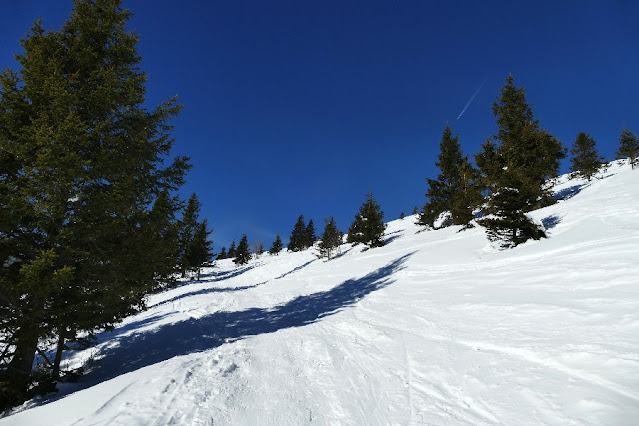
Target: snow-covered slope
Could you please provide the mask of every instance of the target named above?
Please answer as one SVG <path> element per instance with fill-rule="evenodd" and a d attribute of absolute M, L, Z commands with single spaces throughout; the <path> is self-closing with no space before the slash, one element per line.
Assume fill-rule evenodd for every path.
<path fill-rule="evenodd" d="M 388 223 L 386 247 L 363 251 L 361 247 L 343 246 L 342 256 L 329 262 L 318 260 L 312 251 L 266 256 L 239 270 L 228 260 L 206 271 L 206 278 L 151 297 L 148 311 L 128 319 L 113 332 L 102 335 L 98 347 L 70 354 L 69 367 L 85 362 L 90 370 L 79 383 L 63 385 L 57 397 L 27 403 L 19 412 L 0 420 L 1 425 L 82 424 L 273 424 L 636 424 L 639 414 L 639 172 L 613 164 L 604 178 L 590 183 L 560 179 L 556 188 L 563 201 L 532 214 L 547 226 L 550 239 L 529 242 L 509 251 L 494 251 L 479 228 L 461 232 L 456 227 L 419 234 L 412 217 Z"/>

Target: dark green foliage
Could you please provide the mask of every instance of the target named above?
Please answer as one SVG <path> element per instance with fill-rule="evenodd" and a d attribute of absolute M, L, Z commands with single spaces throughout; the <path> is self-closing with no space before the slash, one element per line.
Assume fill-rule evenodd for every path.
<path fill-rule="evenodd" d="M 577 136 L 574 144 L 570 152 L 572 154 L 571 163 L 572 163 L 571 168 L 572 176 L 586 178 L 589 182 L 592 178 L 599 170 L 603 161 L 603 157 L 600 156 L 596 148 L 596 144 L 594 140 L 590 135 L 583 132 L 580 132 Z"/>
<path fill-rule="evenodd" d="M 544 231 L 530 220 L 525 214 L 521 206 L 525 204 L 525 200 L 515 188 L 501 188 L 498 192 L 493 194 L 490 211 L 491 216 L 479 220 L 481 225 L 485 227 L 488 237 L 492 241 L 499 241 L 504 248 L 513 247 L 530 239 L 538 240 L 545 237 Z"/>
<path fill-rule="evenodd" d="M 235 241 L 232 241 L 231 245 L 229 247 L 227 255 L 227 258 L 234 258 L 236 255 L 236 245 Z"/>
<path fill-rule="evenodd" d="M 342 232 L 339 231 L 336 225 L 334 218 L 330 216 L 330 219 L 325 219 L 325 227 L 319 244 L 320 256 L 325 257 L 330 260 L 332 253 L 342 244 L 343 236 Z"/>
<path fill-rule="evenodd" d="M 526 193 L 526 198 L 521 198 L 526 202 L 525 212 L 554 203 L 547 179 L 558 176 L 560 162 L 566 155 L 566 151 L 559 140 L 541 128 L 538 121 L 534 119 L 531 107 L 527 104 L 524 89 L 515 87 L 513 77 L 509 76 L 505 85 L 501 90 L 501 95 L 492 107 L 498 127 L 498 134 L 484 144 L 480 153 L 475 156 L 476 163 L 481 170 L 483 183 L 491 191 L 495 191 L 502 187 L 514 187 L 508 184 L 509 180 L 517 181 L 522 187 L 518 188 L 522 195 Z M 500 142 L 495 144 L 492 140 Z"/>
<path fill-rule="evenodd" d="M 383 221 L 383 213 L 374 199 L 373 194 L 369 192 L 366 196 L 366 198 L 348 231 L 347 242 L 355 244 L 362 243 L 372 247 L 380 247 L 384 245 L 382 238 L 385 230 L 385 225 Z"/>
<path fill-rule="evenodd" d="M 186 272 L 201 265 L 194 265 L 190 263 L 191 259 L 187 256 L 195 237 L 195 234 L 199 226 L 199 216 L 201 205 L 195 193 L 192 193 L 189 199 L 182 218 L 180 222 L 179 241 L 180 252 L 179 263 L 180 270 L 182 277 L 186 277 Z"/>
<path fill-rule="evenodd" d="M 287 249 L 289 251 L 298 251 L 303 250 L 306 246 L 306 240 L 307 236 L 306 231 L 306 226 L 303 215 L 300 215 L 292 230 Z"/>
<path fill-rule="evenodd" d="M 280 252 L 283 248 L 283 244 L 281 238 L 278 234 L 269 251 L 269 254 L 274 255 L 279 255 Z"/>
<path fill-rule="evenodd" d="M 414 206 L 412 211 L 412 215 L 417 215 L 419 212 L 419 210 L 417 206 Z"/>
<path fill-rule="evenodd" d="M 633 170 L 639 163 L 639 139 L 628 129 L 624 128 L 620 136 L 619 142 L 620 144 L 616 154 L 617 158 L 621 158 L 628 157 Z"/>
<path fill-rule="evenodd" d="M 313 245 L 317 240 L 317 238 L 315 232 L 313 220 L 311 219 L 306 227 L 304 235 L 304 242 L 303 244 L 304 248 L 312 247 Z"/>
<path fill-rule="evenodd" d="M 192 239 L 187 247 L 185 255 L 185 260 L 188 265 L 189 271 L 196 273 L 198 281 L 200 278 L 200 274 L 201 268 L 212 260 L 212 242 L 208 239 L 211 232 L 208 228 L 207 219 L 203 219 L 203 221 L 198 224 Z"/>
<path fill-rule="evenodd" d="M 399 219 L 402 220 L 405 218 L 405 214 L 404 212 L 400 212 Z"/>
<path fill-rule="evenodd" d="M 236 249 L 234 263 L 238 265 L 243 265 L 248 263 L 251 258 L 251 253 L 250 255 L 248 240 L 246 235 L 243 235 Z"/>
<path fill-rule="evenodd" d="M 441 171 L 436 180 L 427 179 L 429 187 L 426 195 L 429 199 L 428 205 L 418 219 L 418 223 L 434 228 L 434 222 L 442 213 L 450 212 L 449 220 L 439 225 L 441 227 L 451 224 L 469 226 L 473 217 L 473 211 L 482 201 L 479 179 L 479 172 L 472 167 L 467 156 L 463 156 L 458 136 L 453 137 L 451 128 L 447 125 L 444 130 L 440 144 L 440 153 L 436 165 Z"/>
<path fill-rule="evenodd" d="M 77 334 L 111 327 L 125 316 L 143 308 L 145 294 L 167 282 L 175 262 L 176 233 L 174 215 L 178 208 L 176 200 L 167 195 L 181 186 L 189 166 L 186 157 L 170 157 L 172 144 L 170 119 L 177 115 L 181 107 L 172 99 L 151 110 L 144 107 L 146 74 L 139 69 L 141 59 L 136 50 L 137 36 L 125 30 L 130 13 L 122 9 L 118 0 L 78 0 L 69 19 L 59 31 L 46 31 L 38 21 L 22 41 L 23 53 L 17 56 L 19 71 L 4 70 L 0 74 L 0 264 L 12 264 L 0 269 L 0 333 L 10 345 L 0 360 L 0 410 L 27 397 L 33 359 L 39 342 L 44 339 L 73 340 Z"/>
<path fill-rule="evenodd" d="M 485 213 L 489 216 L 479 222 L 487 228 L 490 239 L 503 238 L 506 246 L 513 246 L 532 238 L 540 238 L 545 235 L 526 217 L 525 212 L 554 203 L 547 179 L 557 176 L 561 159 L 565 157 L 565 150 L 557 139 L 541 128 L 538 121 L 534 120 L 531 107 L 526 103 L 524 88 L 516 88 L 510 75 L 501 91 L 501 95 L 493 105 L 493 109 L 498 127 L 498 134 L 487 141 L 482 147 L 482 151 L 475 157 L 482 174 L 483 183 L 490 192 Z"/>
<path fill-rule="evenodd" d="M 226 259 L 227 257 L 226 247 L 223 246 L 219 254 L 218 254 L 216 259 L 219 260 Z"/>

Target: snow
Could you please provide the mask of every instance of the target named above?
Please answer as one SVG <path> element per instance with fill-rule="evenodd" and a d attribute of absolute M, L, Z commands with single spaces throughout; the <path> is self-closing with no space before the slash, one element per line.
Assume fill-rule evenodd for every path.
<path fill-rule="evenodd" d="M 57 395 L 30 401 L 0 421 L 0 425 L 95 424 L 374 424 L 636 424 L 639 412 L 639 171 L 613 163 L 603 178 L 589 182 L 559 178 L 555 187 L 560 203 L 531 213 L 532 218 L 545 224 L 549 238 L 501 251 L 494 249 L 480 228 L 459 232 L 459 227 L 420 232 L 411 216 L 388 223 L 386 246 L 369 250 L 344 244 L 342 255 L 328 262 L 316 258 L 314 250 L 261 257 L 240 269 L 227 259 L 204 271 L 203 278 L 149 298 L 149 310 L 126 320 L 112 332 L 102 334 L 96 347 L 66 354 L 66 368 L 85 364 L 89 372 L 77 383 L 64 384 Z"/>

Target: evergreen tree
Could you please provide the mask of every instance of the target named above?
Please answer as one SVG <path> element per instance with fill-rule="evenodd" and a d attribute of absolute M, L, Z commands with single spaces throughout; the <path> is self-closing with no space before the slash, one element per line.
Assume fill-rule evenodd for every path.
<path fill-rule="evenodd" d="M 347 242 L 355 244 L 360 243 L 366 244 L 370 247 L 380 247 L 384 245 L 383 238 L 385 227 L 383 220 L 383 213 L 374 199 L 373 194 L 369 192 L 366 196 L 366 198 L 348 231 Z"/>
<path fill-rule="evenodd" d="M 234 263 L 238 265 L 243 265 L 249 262 L 251 258 L 251 253 L 250 255 L 248 240 L 246 235 L 243 235 L 237 248 L 235 255 Z"/>
<path fill-rule="evenodd" d="M 281 238 L 278 233 L 272 246 L 269 251 L 269 254 L 274 255 L 279 255 L 280 251 L 282 250 L 283 246 Z"/>
<path fill-rule="evenodd" d="M 338 229 L 335 222 L 334 218 L 330 216 L 330 219 L 325 219 L 325 227 L 319 244 L 320 256 L 325 257 L 330 260 L 332 252 L 337 249 L 342 243 L 342 233 Z"/>
<path fill-rule="evenodd" d="M 227 255 L 227 258 L 235 258 L 236 254 L 236 244 L 234 239 L 229 247 Z"/>
<path fill-rule="evenodd" d="M 47 31 L 40 22 L 35 23 L 22 42 L 23 53 L 17 56 L 19 71 L 4 70 L 0 74 L 0 264 L 9 266 L 0 268 L 0 285 L 2 289 L 0 334 L 8 348 L 0 357 L 0 410 L 27 398 L 32 365 L 39 342 L 46 338 L 57 338 L 59 348 L 80 334 L 111 327 L 125 316 L 143 308 L 145 294 L 163 283 L 174 263 L 173 236 L 168 243 L 158 237 L 158 232 L 173 233 L 173 215 L 178 207 L 172 198 L 161 193 L 174 191 L 182 185 L 189 161 L 183 157 L 169 157 L 172 146 L 170 119 L 178 114 L 180 107 L 174 98 L 149 111 L 145 106 L 145 73 L 138 68 L 141 60 L 136 50 L 137 36 L 125 29 L 131 13 L 121 8 L 118 0 L 77 0 L 70 16 L 59 31 Z M 154 204 L 161 196 L 166 198 L 156 208 Z"/>
<path fill-rule="evenodd" d="M 304 248 L 312 247 L 317 240 L 314 227 L 313 220 L 311 219 L 306 227 L 304 235 L 304 240 L 303 244 Z"/>
<path fill-rule="evenodd" d="M 476 157 L 476 163 L 480 168 L 484 183 L 491 193 L 487 202 L 486 217 L 479 222 L 486 228 L 490 239 L 504 238 L 504 245 L 511 246 L 519 244 L 530 238 L 538 239 L 545 236 L 544 232 L 536 227 L 525 214 L 528 211 L 551 204 L 553 200 L 547 179 L 557 176 L 559 168 L 559 161 L 566 156 L 561 142 L 540 127 L 539 122 L 534 119 L 531 107 L 526 102 L 524 88 L 516 88 L 511 75 L 501 90 L 501 95 L 493 105 L 493 110 L 498 127 L 497 135 L 485 143 L 482 151 Z"/>
<path fill-rule="evenodd" d="M 580 132 L 577 136 L 574 144 L 570 152 L 572 154 L 571 163 L 572 163 L 571 168 L 572 176 L 581 177 L 590 181 L 594 175 L 598 172 L 604 159 L 598 153 L 594 139 L 588 134 Z"/>
<path fill-rule="evenodd" d="M 414 206 L 412 210 L 412 215 L 417 215 L 419 212 L 419 210 L 417 206 Z"/>
<path fill-rule="evenodd" d="M 226 259 L 227 258 L 226 247 L 223 246 L 219 253 L 217 257 L 217 261 L 218 260 Z"/>
<path fill-rule="evenodd" d="M 303 215 L 300 215 L 292 230 L 287 249 L 289 251 L 299 251 L 305 249 L 306 230 L 306 226 Z"/>
<path fill-rule="evenodd" d="M 186 272 L 197 266 L 189 263 L 190 260 L 188 254 L 190 247 L 194 241 L 195 235 L 200 225 L 198 221 L 201 207 L 201 203 L 198 199 L 196 194 L 192 193 L 189 199 L 180 224 L 179 242 L 180 248 L 180 254 L 179 261 L 181 276 L 186 277 Z"/>
<path fill-rule="evenodd" d="M 484 144 L 480 153 L 476 155 L 475 160 L 481 171 L 484 183 L 491 192 L 496 192 L 498 188 L 509 187 L 508 181 L 518 182 L 522 187 L 518 189 L 522 195 L 526 193 L 524 210 L 525 212 L 554 203 L 548 179 L 558 175 L 560 162 L 566 155 L 566 151 L 559 140 L 541 128 L 526 100 L 524 88 L 517 88 L 514 84 L 513 76 L 509 76 L 505 85 L 501 90 L 501 95 L 492 107 L 498 127 L 498 134 Z M 498 140 L 498 144 L 492 142 Z"/>
<path fill-rule="evenodd" d="M 404 212 L 400 212 L 399 219 L 402 220 L 405 218 L 405 214 Z"/>
<path fill-rule="evenodd" d="M 197 276 L 197 280 L 199 280 L 201 269 L 204 265 L 212 260 L 212 243 L 209 239 L 211 232 L 208 228 L 207 219 L 203 219 L 203 221 L 199 223 L 195 231 L 192 239 L 186 249 L 185 258 L 186 264 L 188 265 L 189 271 L 195 272 Z"/>
<path fill-rule="evenodd" d="M 621 158 L 628 157 L 633 170 L 639 163 L 639 139 L 628 129 L 624 128 L 620 136 L 620 145 L 617 151 L 617 158 Z"/>
<path fill-rule="evenodd" d="M 418 220 L 418 223 L 434 227 L 434 222 L 443 212 L 450 212 L 450 220 L 439 226 L 445 226 L 449 224 L 469 226 L 470 222 L 473 218 L 473 210 L 481 202 L 481 190 L 479 184 L 479 174 L 468 161 L 468 157 L 463 155 L 457 136 L 453 137 L 451 128 L 447 125 L 444 130 L 440 144 L 440 153 L 436 165 L 440 170 L 437 180 L 427 179 L 429 187 L 426 195 L 429 199 L 428 206 Z"/>

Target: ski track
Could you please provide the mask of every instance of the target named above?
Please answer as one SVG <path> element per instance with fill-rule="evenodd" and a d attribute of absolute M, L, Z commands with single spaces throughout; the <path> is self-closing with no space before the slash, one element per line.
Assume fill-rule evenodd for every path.
<path fill-rule="evenodd" d="M 613 162 L 605 179 L 589 182 L 556 179 L 555 190 L 573 193 L 568 198 L 531 214 L 538 221 L 553 217 L 548 240 L 532 241 L 512 250 L 498 251 L 487 242 L 481 228 L 459 232 L 455 227 L 420 233 L 412 217 L 390 222 L 386 234 L 389 244 L 379 249 L 344 248 L 340 256 L 328 262 L 317 259 L 312 251 L 265 256 L 242 269 L 225 260 L 204 271 L 203 278 L 149 297 L 149 310 L 124 321 L 115 331 L 100 335 L 97 348 L 66 353 L 64 363 L 69 369 L 86 363 L 90 371 L 78 384 L 62 384 L 60 394 L 28 402 L 0 420 L 0 425 L 41 425 L 44 418 L 52 425 L 188 425 L 283 424 L 357 425 L 552 424 L 560 425 L 634 424 L 639 414 L 639 220 L 639 173 Z M 109 365 L 109 356 L 142 339 L 170 349 L 170 355 L 145 363 L 143 344 L 134 369 Z M 236 321 L 220 328 L 215 317 Z M 104 371 L 106 379 L 89 381 Z"/>

